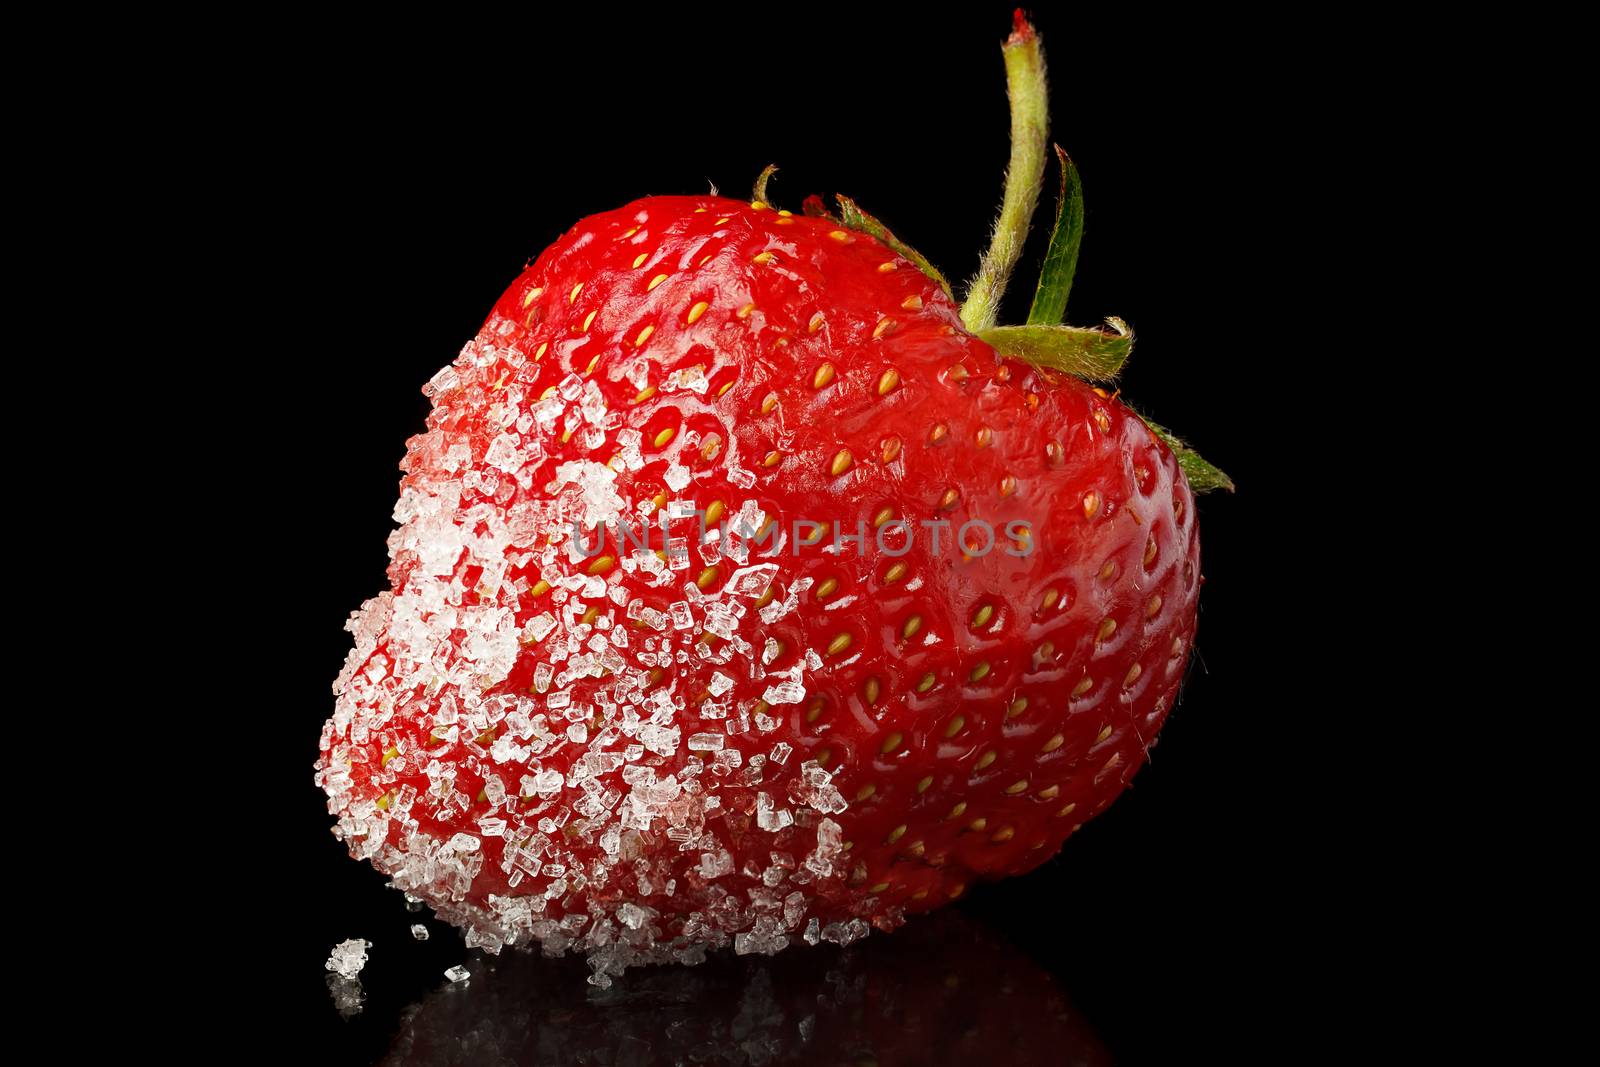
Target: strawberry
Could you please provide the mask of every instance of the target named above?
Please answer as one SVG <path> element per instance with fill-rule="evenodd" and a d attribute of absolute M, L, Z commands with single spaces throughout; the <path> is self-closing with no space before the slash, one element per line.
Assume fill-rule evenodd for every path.
<path fill-rule="evenodd" d="M 538 940 L 548 952 L 585 949 L 599 985 L 632 963 L 700 960 L 709 946 L 773 953 L 797 939 L 846 943 L 960 896 L 974 880 L 1022 873 L 1044 861 L 1128 784 L 1176 698 L 1194 638 L 1200 577 L 1194 492 L 1227 479 L 1091 379 L 1111 378 L 1132 345 L 1126 325 L 1088 331 L 1059 325 L 1081 237 L 1082 201 L 1075 169 L 1061 150 L 1061 206 L 1028 325 L 996 327 L 994 309 L 1017 255 L 1044 169 L 1043 66 L 1037 35 L 1021 17 L 1005 51 L 1013 93 L 1013 159 L 996 239 L 962 305 L 933 266 L 848 198 L 808 200 L 801 215 L 769 206 L 764 172 L 750 202 L 711 196 L 654 196 L 580 221 L 507 288 L 477 335 L 423 390 L 433 403 L 426 432 L 408 442 L 386 591 L 351 617 L 355 646 L 338 681 L 316 771 L 345 844 L 489 950 Z"/>

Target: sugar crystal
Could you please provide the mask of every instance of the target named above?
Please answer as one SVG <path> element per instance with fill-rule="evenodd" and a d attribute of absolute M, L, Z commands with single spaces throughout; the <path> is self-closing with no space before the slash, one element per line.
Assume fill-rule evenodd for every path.
<path fill-rule="evenodd" d="M 792 704 L 799 703 L 804 700 L 806 693 L 805 687 L 796 680 L 790 679 L 775 685 L 769 686 L 763 694 L 763 698 L 769 705 Z"/>
<path fill-rule="evenodd" d="M 778 570 L 777 564 L 763 564 L 736 570 L 729 579 L 728 588 L 737 595 L 752 599 L 759 598 L 769 587 Z"/>
<path fill-rule="evenodd" d="M 325 969 L 332 972 L 345 979 L 355 979 L 367 963 L 367 949 L 371 947 L 371 942 L 361 939 L 350 939 L 337 944 L 325 964 Z"/>

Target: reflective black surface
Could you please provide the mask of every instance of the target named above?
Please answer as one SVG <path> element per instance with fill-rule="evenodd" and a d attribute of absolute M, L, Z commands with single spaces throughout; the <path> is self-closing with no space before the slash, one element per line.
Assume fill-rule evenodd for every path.
<path fill-rule="evenodd" d="M 879 1064 L 970 1063 L 992 1056 L 1002 1063 L 1088 1065 L 1110 1062 L 1109 1054 L 1051 977 L 1028 957 L 958 910 L 948 910 L 891 938 L 871 938 L 851 948 L 786 951 L 773 958 L 718 955 L 699 968 L 648 968 L 631 973 L 607 991 L 586 986 L 581 960 L 551 961 L 523 952 L 473 963 L 470 980 L 444 984 L 402 1010 L 384 1064 L 576 1065 L 723 1064 Z"/>

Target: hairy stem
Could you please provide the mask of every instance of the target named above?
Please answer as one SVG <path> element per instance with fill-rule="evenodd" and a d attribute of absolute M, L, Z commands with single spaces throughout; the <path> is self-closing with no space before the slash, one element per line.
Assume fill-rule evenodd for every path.
<path fill-rule="evenodd" d="M 977 332 L 995 325 L 1000 300 L 1020 254 L 1041 189 L 1047 156 L 1048 120 L 1048 98 L 1044 58 L 1040 37 L 1019 9 L 1014 16 L 1014 31 L 1003 47 L 1011 114 L 1011 149 L 1002 205 L 991 242 L 960 312 L 963 321 L 969 331 Z"/>

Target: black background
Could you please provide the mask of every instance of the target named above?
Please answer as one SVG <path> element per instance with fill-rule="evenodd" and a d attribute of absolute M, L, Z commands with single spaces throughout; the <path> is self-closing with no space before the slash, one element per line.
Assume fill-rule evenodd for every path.
<path fill-rule="evenodd" d="M 1009 129 L 999 44 L 1010 28 L 1006 5 L 972 3 L 933 21 L 906 11 L 704 10 L 484 25 L 473 39 L 394 48 L 356 33 L 308 34 L 256 71 L 204 174 L 228 190 L 225 312 L 250 336 L 248 367 L 226 367 L 261 451 L 237 552 L 267 613 L 261 641 L 237 652 L 250 678 L 229 718 L 250 771 L 239 804 L 251 813 L 215 851 L 218 888 L 241 862 L 263 903 L 247 926 L 251 1007 L 268 1009 L 271 1038 L 298 1047 L 302 1062 L 366 1063 L 381 1058 L 405 1006 L 439 987 L 445 966 L 476 959 L 444 925 L 417 945 L 400 897 L 334 841 L 310 765 L 348 642 L 344 618 L 381 587 L 404 441 L 423 427 L 422 383 L 453 357 L 524 263 L 580 218 L 648 194 L 719 190 L 740 197 L 765 163 L 781 165 L 769 194 L 792 209 L 809 193 L 847 192 L 954 278 L 971 276 L 999 200 Z M 1300 417 L 1287 398 L 1310 382 L 1282 301 L 1323 229 L 1299 188 L 1308 91 L 1288 74 L 1294 58 L 1246 45 L 1228 24 L 1196 20 L 1158 52 L 1141 43 L 1139 20 L 1091 23 L 1065 5 L 1034 8 L 1051 63 L 1053 135 L 1078 161 L 1087 200 L 1086 236 L 1068 315 L 1078 325 L 1122 315 L 1139 333 L 1123 392 L 1141 410 L 1183 434 L 1241 487 L 1201 502 L 1204 589 L 1197 661 L 1185 694 L 1133 788 L 1038 872 L 977 889 L 958 907 L 1050 974 L 1120 1062 L 1291 1055 L 1319 1047 L 1327 1036 L 1287 1011 L 1316 962 L 1329 875 L 1304 859 L 1318 844 L 1301 778 L 1320 712 L 1291 678 L 1311 650 L 1289 578 L 1302 483 L 1293 448 Z M 321 969 L 330 946 L 350 936 L 373 940 L 365 1011 L 348 1021 L 335 1012 Z M 1044 242 L 1032 241 L 1001 318 L 1023 318 Z"/>

